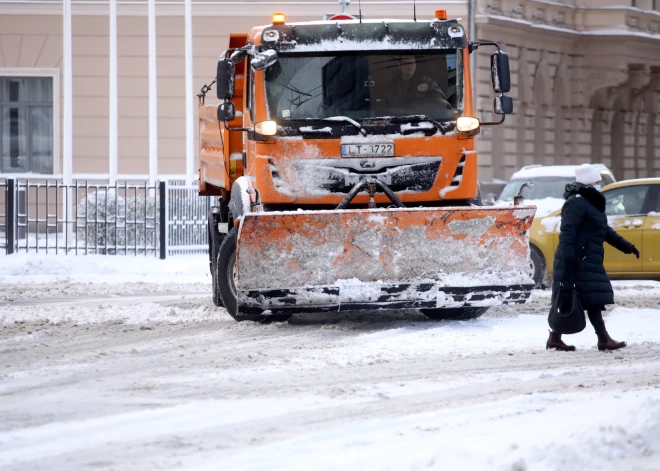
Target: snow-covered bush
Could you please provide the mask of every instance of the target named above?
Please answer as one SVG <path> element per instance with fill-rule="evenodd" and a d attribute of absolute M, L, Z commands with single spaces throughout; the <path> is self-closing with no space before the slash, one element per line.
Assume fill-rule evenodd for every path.
<path fill-rule="evenodd" d="M 136 196 L 130 188 L 125 194 L 120 187 L 121 196 L 115 188 L 90 188 L 86 196 L 79 201 L 76 208 L 76 228 L 79 246 L 86 244 L 94 253 L 103 254 L 132 253 L 144 253 L 146 248 L 152 251 L 157 247 L 159 233 L 159 224 L 158 209 L 156 205 L 155 193 L 151 194 L 138 191 Z"/>

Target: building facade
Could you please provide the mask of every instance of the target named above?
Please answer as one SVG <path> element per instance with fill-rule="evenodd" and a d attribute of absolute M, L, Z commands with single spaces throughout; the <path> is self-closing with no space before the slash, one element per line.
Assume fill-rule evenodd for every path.
<path fill-rule="evenodd" d="M 644 0 L 566 0 L 552 2 L 529 0 L 481 0 L 477 20 L 479 38 L 497 40 L 510 56 L 515 113 L 503 126 L 484 128 L 481 143 L 481 180 L 506 179 L 520 166 L 531 164 L 602 162 L 612 169 L 617 179 L 660 176 L 660 120 L 658 116 L 660 101 L 660 1 Z M 490 117 L 489 64 L 486 54 L 479 54 L 479 108 L 483 117 Z"/>
<path fill-rule="evenodd" d="M 611 167 L 618 179 L 660 175 L 660 0 L 476 0 L 476 38 L 499 42 L 510 57 L 515 111 L 502 126 L 484 127 L 479 140 L 481 181 L 505 180 L 520 166 L 535 163 L 602 162 Z M 0 3 L 0 176 L 30 173 L 60 175 L 63 170 L 63 9 L 61 0 Z M 288 21 L 321 20 L 324 14 L 339 12 L 340 6 L 321 1 L 304 1 L 299 3 L 196 1 L 192 2 L 193 90 L 187 90 L 185 79 L 184 3 L 180 0 L 156 1 L 157 174 L 181 175 L 186 173 L 186 94 L 195 94 L 214 78 L 216 59 L 226 47 L 230 32 L 247 32 L 252 25 L 268 23 L 273 12 L 284 11 Z M 72 174 L 107 174 L 111 149 L 109 82 L 109 1 L 72 1 Z M 120 0 L 117 4 L 117 137 L 118 173 L 124 175 L 148 175 L 152 169 L 149 120 L 148 3 Z M 478 52 L 477 106 L 481 120 L 493 119 L 489 49 Z M 361 6 L 364 17 L 412 18 L 413 2 L 377 2 L 364 0 Z M 462 17 L 467 27 L 468 4 L 420 1 L 416 2 L 416 16 L 432 18 L 436 8 L 446 8 L 451 17 Z M 358 13 L 355 1 L 348 13 Z"/>

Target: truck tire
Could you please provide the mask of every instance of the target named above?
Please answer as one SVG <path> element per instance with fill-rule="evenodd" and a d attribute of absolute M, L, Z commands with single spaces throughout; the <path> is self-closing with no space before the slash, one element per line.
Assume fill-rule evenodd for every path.
<path fill-rule="evenodd" d="M 209 265 L 211 276 L 214 276 L 214 264 L 215 262 L 213 254 L 213 242 L 211 230 L 211 225 L 210 220 L 207 226 L 207 237 L 209 248 Z"/>
<path fill-rule="evenodd" d="M 543 287 L 544 285 L 546 273 L 546 262 L 544 257 L 541 251 L 536 247 L 530 244 L 530 270 L 536 287 Z"/>
<path fill-rule="evenodd" d="M 435 320 L 465 320 L 478 318 L 486 312 L 489 308 L 487 307 L 462 307 L 460 308 L 427 309 L 421 309 L 421 312 L 429 318 Z"/>
<path fill-rule="evenodd" d="M 219 248 L 215 247 L 213 243 L 210 249 L 214 261 L 212 265 L 212 292 L 213 304 L 217 307 L 224 307 L 224 304 L 220 295 L 219 288 L 217 272 L 217 261 Z"/>
<path fill-rule="evenodd" d="M 235 266 L 236 260 L 237 234 L 237 228 L 232 228 L 224 239 L 219 249 L 216 263 L 217 271 L 216 269 L 217 288 L 219 296 L 228 313 L 237 321 L 252 321 L 267 324 L 273 322 L 283 322 L 289 319 L 292 314 L 270 314 L 266 315 L 252 314 L 237 314 L 237 297 L 234 279 Z"/>
<path fill-rule="evenodd" d="M 218 238 L 213 236 L 212 231 L 212 219 L 210 215 L 209 223 L 207 227 L 207 231 L 209 248 L 209 259 L 210 271 L 212 279 L 212 296 L 213 304 L 217 307 L 222 307 L 224 306 L 218 290 L 217 275 L 217 267 L 216 269 L 219 246 L 217 242 Z"/>

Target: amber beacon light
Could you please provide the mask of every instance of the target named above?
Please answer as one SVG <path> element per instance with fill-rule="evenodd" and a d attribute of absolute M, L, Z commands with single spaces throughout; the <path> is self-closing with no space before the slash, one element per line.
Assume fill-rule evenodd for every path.
<path fill-rule="evenodd" d="M 447 20 L 447 14 L 446 10 L 437 10 L 436 9 L 435 14 L 436 19 L 441 20 Z"/>
<path fill-rule="evenodd" d="M 282 13 L 274 13 L 272 17 L 272 23 L 275 24 L 284 24 L 285 22 L 285 15 Z"/>

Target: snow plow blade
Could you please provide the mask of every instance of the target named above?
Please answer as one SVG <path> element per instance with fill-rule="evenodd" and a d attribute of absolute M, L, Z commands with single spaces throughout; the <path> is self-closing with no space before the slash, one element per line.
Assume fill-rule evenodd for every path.
<path fill-rule="evenodd" d="M 250 213 L 243 216 L 238 234 L 235 278 L 238 312 L 245 314 L 298 312 L 351 311 L 368 309 L 442 308 L 497 305 L 526 302 L 534 286 L 529 267 L 529 230 L 535 211 L 535 207 L 497 208 L 469 207 L 446 207 L 442 208 L 409 208 Z"/>

